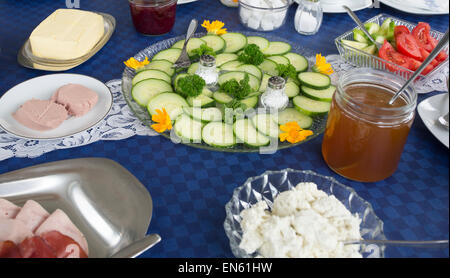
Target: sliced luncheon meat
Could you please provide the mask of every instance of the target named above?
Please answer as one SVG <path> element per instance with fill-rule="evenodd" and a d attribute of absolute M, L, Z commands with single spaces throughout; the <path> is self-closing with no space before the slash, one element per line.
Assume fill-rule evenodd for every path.
<path fill-rule="evenodd" d="M 42 237 L 49 246 L 51 246 L 54 251 L 57 258 L 87 258 L 87 255 L 80 246 L 80 245 L 71 238 L 60 233 L 56 231 L 51 231 L 42 234 Z"/>
<path fill-rule="evenodd" d="M 70 115 L 77 117 L 83 116 L 87 113 L 94 107 L 98 100 L 98 96 L 96 92 L 84 86 L 77 84 L 68 84 L 59 88 L 53 96 L 52 100 L 64 106 L 68 111 Z"/>
<path fill-rule="evenodd" d="M 84 236 L 78 229 L 71 221 L 67 215 L 61 210 L 57 209 L 38 227 L 35 233 L 36 235 L 41 236 L 47 232 L 56 231 L 60 233 L 73 239 L 77 243 L 79 244 L 86 254 L 88 254 L 88 245 L 86 240 Z"/>
<path fill-rule="evenodd" d="M 34 236 L 24 240 L 19 246 L 20 253 L 23 258 L 56 258 L 56 254 L 52 247 L 47 243 L 46 243 L 44 239 L 38 236 Z"/>
<path fill-rule="evenodd" d="M 0 218 L 0 242 L 5 241 L 11 241 L 17 244 L 21 243 L 22 241 L 28 237 L 32 237 L 33 235 L 32 231 L 25 225 L 22 221 L 14 219 L 10 219 Z"/>
<path fill-rule="evenodd" d="M 23 125 L 31 129 L 41 131 L 50 130 L 56 128 L 66 120 L 68 116 L 68 114 L 64 106 L 56 103 L 51 100 L 43 100 L 33 99 L 25 102 L 13 115 L 16 120 Z"/>
<path fill-rule="evenodd" d="M 21 209 L 15 218 L 17 220 L 19 220 L 23 222 L 30 230 L 34 232 L 38 227 L 38 226 L 42 224 L 45 219 L 50 215 L 41 205 L 36 202 L 32 200 L 28 200 Z"/>
<path fill-rule="evenodd" d="M 20 210 L 20 207 L 5 199 L 0 198 L 0 219 L 4 218 L 9 219 L 16 217 Z"/>

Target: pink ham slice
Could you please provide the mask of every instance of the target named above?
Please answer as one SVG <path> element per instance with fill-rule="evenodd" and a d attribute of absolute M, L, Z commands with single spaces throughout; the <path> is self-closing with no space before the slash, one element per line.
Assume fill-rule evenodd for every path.
<path fill-rule="evenodd" d="M 84 236 L 78 229 L 71 221 L 67 215 L 61 210 L 57 209 L 38 227 L 35 233 L 38 236 L 43 236 L 46 232 L 56 231 L 68 237 L 73 239 L 75 242 L 79 244 L 86 254 L 88 254 L 88 245 L 86 240 Z"/>
<path fill-rule="evenodd" d="M 20 207 L 16 205 L 5 199 L 0 198 L 0 219 L 4 218 L 5 219 L 13 219 L 19 213 L 20 209 Z"/>
<path fill-rule="evenodd" d="M 28 228 L 29 229 L 34 232 L 44 221 L 50 215 L 41 205 L 36 202 L 32 200 L 28 200 L 21 209 L 15 218 L 17 220 L 19 220 L 23 222 Z"/>
<path fill-rule="evenodd" d="M 21 243 L 23 240 L 29 237 L 32 237 L 33 235 L 32 231 L 21 221 L 20 220 L 12 219 L 0 218 L 0 242 L 5 241 L 11 241 L 17 244 Z"/>
<path fill-rule="evenodd" d="M 96 104 L 98 100 L 98 96 L 96 92 L 84 86 L 77 84 L 68 84 L 59 88 L 53 96 L 52 95 L 52 100 L 64 106 L 68 110 L 69 114 L 73 116 L 78 117 L 82 116 L 89 112 Z"/>
<path fill-rule="evenodd" d="M 50 130 L 56 128 L 64 122 L 68 118 L 68 113 L 64 107 L 64 106 L 56 103 L 51 100 L 43 100 L 33 99 L 25 102 L 13 115 L 13 116 L 18 122 L 27 127 L 34 130 L 43 131 Z"/>

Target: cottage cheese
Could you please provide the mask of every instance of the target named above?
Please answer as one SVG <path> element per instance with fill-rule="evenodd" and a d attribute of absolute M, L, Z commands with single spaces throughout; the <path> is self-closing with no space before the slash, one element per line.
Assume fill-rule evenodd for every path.
<path fill-rule="evenodd" d="M 239 246 L 249 254 L 256 252 L 263 257 L 270 258 L 305 258 L 343 257 L 361 258 L 358 245 L 344 245 L 343 242 L 347 240 L 361 239 L 360 228 L 361 219 L 357 215 L 352 215 L 341 202 L 332 195 L 328 195 L 323 191 L 317 189 L 317 185 L 313 183 L 300 183 L 293 190 L 282 192 L 275 198 L 271 213 L 265 201 L 261 201 L 251 207 L 241 211 L 243 236 Z"/>

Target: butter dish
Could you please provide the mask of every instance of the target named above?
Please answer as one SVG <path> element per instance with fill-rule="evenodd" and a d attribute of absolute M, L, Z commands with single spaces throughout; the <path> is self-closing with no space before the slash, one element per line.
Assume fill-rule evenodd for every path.
<path fill-rule="evenodd" d="M 94 55 L 108 42 L 114 31 L 116 26 L 116 21 L 114 17 L 108 14 L 107 13 L 96 13 L 103 17 L 104 25 L 105 30 L 103 35 L 94 47 L 86 54 L 80 57 L 75 59 L 65 60 L 61 60 L 42 58 L 35 56 L 32 51 L 29 39 L 26 41 L 20 50 L 17 57 L 19 64 L 27 68 L 50 71 L 65 71 L 75 67 L 87 61 Z"/>

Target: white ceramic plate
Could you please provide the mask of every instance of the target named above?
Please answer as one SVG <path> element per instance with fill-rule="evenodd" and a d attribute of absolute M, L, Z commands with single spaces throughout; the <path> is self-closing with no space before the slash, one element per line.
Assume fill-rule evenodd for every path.
<path fill-rule="evenodd" d="M 199 1 L 197 0 L 178 0 L 177 4 L 180 5 L 180 4 L 184 4 Z"/>
<path fill-rule="evenodd" d="M 429 15 L 449 14 L 449 0 L 408 0 L 406 4 L 404 0 L 379 0 L 379 2 L 398 10 L 405 12 L 414 14 Z"/>
<path fill-rule="evenodd" d="M 442 115 L 449 112 L 449 93 L 444 93 L 430 97 L 422 101 L 417 107 L 418 113 L 422 119 L 424 123 L 433 135 L 440 141 L 449 149 L 449 130 L 444 127 L 438 122 L 438 118 Z"/>
<path fill-rule="evenodd" d="M 17 85 L 5 93 L 0 99 L 0 127 L 7 132 L 22 138 L 38 140 L 53 139 L 62 138 L 76 134 L 92 127 L 101 121 L 109 112 L 112 106 L 113 99 L 109 88 L 102 82 L 92 77 L 76 74 L 50 74 L 31 79 Z M 32 98 L 39 99 L 50 99 L 51 97 L 58 88 L 69 83 L 80 84 L 94 91 L 98 94 L 98 101 L 91 111 L 81 117 L 70 117 L 58 127 L 52 130 L 46 131 L 38 131 L 25 127 L 14 119 L 12 115 L 21 105 Z"/>
<path fill-rule="evenodd" d="M 347 12 L 341 7 L 344 5 L 348 6 L 352 11 L 356 11 L 364 9 L 369 7 L 373 5 L 371 0 L 357 0 L 359 1 L 351 0 L 321 0 L 321 5 L 324 13 L 343 13 Z M 295 1 L 298 3 L 298 0 Z"/>

